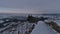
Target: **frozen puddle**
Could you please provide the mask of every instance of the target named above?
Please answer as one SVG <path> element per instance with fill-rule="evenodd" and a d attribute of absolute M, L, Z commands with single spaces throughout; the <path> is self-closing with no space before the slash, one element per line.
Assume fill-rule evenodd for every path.
<path fill-rule="evenodd" d="M 30 33 L 33 34 L 59 34 L 52 29 L 52 28 L 47 25 L 42 21 L 39 21 L 37 25 L 36 24 L 35 29 L 32 29 L 34 30 Z"/>

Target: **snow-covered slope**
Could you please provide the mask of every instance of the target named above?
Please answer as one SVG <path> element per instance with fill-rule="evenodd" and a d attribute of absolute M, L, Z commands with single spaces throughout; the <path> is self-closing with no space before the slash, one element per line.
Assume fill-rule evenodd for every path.
<path fill-rule="evenodd" d="M 60 20 L 56 20 L 54 21 L 59 27 L 60 25 Z"/>
<path fill-rule="evenodd" d="M 32 30 L 31 34 L 59 34 L 56 32 L 50 27 L 42 21 L 39 21 L 37 25 L 36 25 L 34 30 L 33 28 L 33 32 Z"/>

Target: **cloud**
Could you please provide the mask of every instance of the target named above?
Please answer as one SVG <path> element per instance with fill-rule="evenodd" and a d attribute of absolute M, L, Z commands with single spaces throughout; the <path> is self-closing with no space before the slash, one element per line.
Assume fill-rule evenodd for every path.
<path fill-rule="evenodd" d="M 32 13 L 36 12 L 36 13 L 39 13 L 39 12 L 41 13 L 43 11 L 44 14 L 44 10 L 45 12 L 49 13 L 50 11 L 53 11 L 54 14 L 56 11 L 60 11 L 59 9 L 60 9 L 60 4 L 59 4 L 60 2 L 59 2 L 60 0 L 0 0 L 0 7 L 3 7 L 3 8 L 5 10 L 4 8 L 6 8 L 6 10 L 11 10 L 12 9 L 12 10 L 15 10 L 13 12 L 16 11 L 16 12 L 20 10 L 20 11 L 25 11 L 25 12 L 28 11 L 29 14 L 31 12 Z M 9 7 L 10 9 L 8 9 Z M 32 10 L 33 12 L 31 12 Z M 0 8 L 1 9 L 1 8 Z M 30 12 L 29 11 L 30 11 Z M 55 11 L 55 12 L 54 11 Z M 58 13 L 59 13 L 59 12 Z"/>

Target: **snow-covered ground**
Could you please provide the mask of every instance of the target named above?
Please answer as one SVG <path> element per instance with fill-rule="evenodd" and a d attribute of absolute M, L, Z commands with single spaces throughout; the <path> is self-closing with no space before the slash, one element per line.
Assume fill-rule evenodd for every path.
<path fill-rule="evenodd" d="M 25 34 L 26 31 L 30 31 L 28 30 L 31 29 L 34 23 L 35 25 L 35 23 L 23 22 L 24 23 L 20 22 L 17 22 L 19 23 L 12 23 L 6 27 L 2 29 L 1 27 L 0 31 L 4 30 L 2 31 L 4 32 L 0 32 L 0 34 Z M 16 26 L 10 26 L 13 24 L 18 25 Z M 8 28 L 8 29 L 7 30 L 7 28 Z M 6 29 L 6 30 L 5 31 L 5 29 Z"/>
<path fill-rule="evenodd" d="M 32 29 L 34 30 L 30 33 L 33 34 L 60 34 L 60 33 L 59 33 L 55 31 L 49 26 L 42 21 L 39 21 L 37 25 L 36 24 L 35 29 Z"/>
<path fill-rule="evenodd" d="M 0 34 L 25 34 L 25 32 L 29 30 L 32 26 L 34 23 L 25 22 L 23 23 L 18 24 L 18 26 L 10 28 L 1 33 Z M 35 27 L 30 34 L 60 34 L 60 33 L 59 33 L 54 30 L 49 26 L 42 21 L 38 21 L 38 24 L 35 24 Z M 7 27 L 9 27 L 8 25 Z M 13 24 L 14 24 L 14 23 L 13 22 Z"/>
<path fill-rule="evenodd" d="M 52 21 L 58 25 L 59 27 L 60 25 L 60 20 L 46 20 L 43 22 L 50 23 Z"/>
<path fill-rule="evenodd" d="M 25 34 L 26 31 L 29 31 L 29 29 L 31 29 L 34 23 L 24 22 L 24 23 L 19 22 L 19 23 L 12 23 L 7 26 L 7 27 L 4 28 L 0 28 L 0 31 L 5 30 L 4 32 L 1 33 L 0 34 Z M 60 34 L 60 33 L 59 33 L 54 30 L 51 27 L 44 23 L 44 22 L 49 22 L 53 20 L 53 18 L 55 19 L 56 18 L 57 19 L 56 17 L 55 18 L 54 17 L 46 16 L 46 17 L 49 17 L 49 20 L 46 20 L 43 22 L 43 21 L 38 21 L 38 24 L 35 24 L 35 27 L 30 34 Z M 57 23 L 57 25 L 59 25 L 60 26 L 60 20 L 56 20 L 54 21 L 55 22 Z M 3 15 L 0 19 L 2 18 L 6 18 L 11 16 L 6 16 L 4 17 Z M 10 25 L 15 24 L 15 25 L 18 24 L 17 26 L 13 27 Z M 9 28 L 7 30 L 4 29 Z M 41 17 L 41 16 L 38 16 L 38 17 Z M 16 16 L 14 16 L 16 18 Z M 11 26 L 12 28 L 10 28 Z M 3 22 L 3 21 L 0 21 Z M 37 16 L 36 16 L 37 17 Z M 19 18 L 18 18 L 19 19 Z M 52 19 L 52 20 L 51 19 Z M 5 25 L 5 24 L 4 25 Z"/>
<path fill-rule="evenodd" d="M 52 21 L 55 22 L 59 27 L 60 25 L 60 20 L 54 20 L 56 21 Z"/>

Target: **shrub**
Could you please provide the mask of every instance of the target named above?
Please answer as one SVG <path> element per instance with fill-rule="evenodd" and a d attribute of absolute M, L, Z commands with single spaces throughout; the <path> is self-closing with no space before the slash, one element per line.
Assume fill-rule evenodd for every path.
<path fill-rule="evenodd" d="M 39 20 L 37 18 L 29 15 L 27 18 L 27 21 L 32 22 L 37 22 Z"/>
<path fill-rule="evenodd" d="M 60 28 L 55 22 L 51 21 L 51 22 L 47 24 L 50 26 L 56 31 L 60 33 Z"/>

